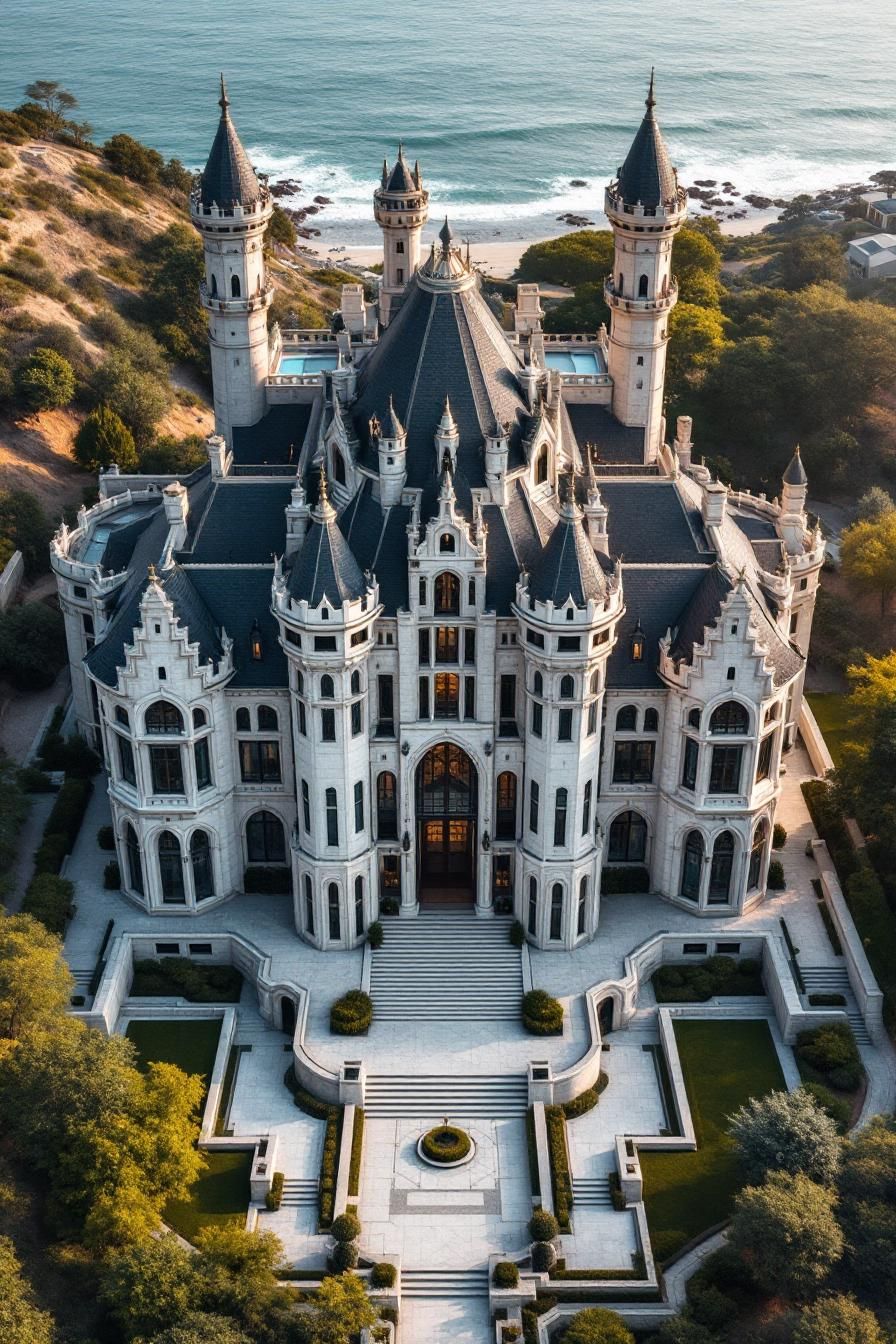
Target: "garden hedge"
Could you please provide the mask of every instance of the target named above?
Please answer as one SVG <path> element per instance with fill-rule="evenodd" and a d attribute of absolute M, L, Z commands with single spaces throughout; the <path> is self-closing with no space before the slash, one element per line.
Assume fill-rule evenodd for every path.
<path fill-rule="evenodd" d="M 443 1124 L 428 1131 L 423 1137 L 421 1146 L 426 1157 L 434 1162 L 447 1164 L 461 1161 L 470 1153 L 472 1141 L 465 1131 L 457 1127 Z"/>
<path fill-rule="evenodd" d="M 268 1211 L 277 1211 L 280 1207 L 282 1201 L 284 1182 L 284 1173 L 278 1171 L 273 1174 L 271 1190 L 265 1195 L 265 1205 Z"/>
<path fill-rule="evenodd" d="M 512 1289 L 517 1287 L 519 1283 L 519 1271 L 517 1265 L 510 1261 L 501 1261 L 495 1264 L 493 1275 L 493 1282 L 495 1287 L 501 1289 Z"/>
<path fill-rule="evenodd" d="M 798 1060 L 819 1074 L 825 1084 L 843 1092 L 852 1092 L 861 1084 L 864 1074 L 861 1058 L 851 1029 L 847 1023 L 831 1023 L 798 1033 L 795 1050 Z"/>
<path fill-rule="evenodd" d="M 73 883 L 53 873 L 37 873 L 29 883 L 22 905 L 22 912 L 31 915 L 45 925 L 51 932 L 61 935 L 65 932 L 66 921 L 70 916 L 74 890 Z"/>
<path fill-rule="evenodd" d="M 658 1003 L 681 1003 L 704 1002 L 716 996 L 765 995 L 765 988 L 762 982 L 760 962 L 751 958 L 743 958 L 738 961 L 731 957 L 717 955 L 699 962 L 673 963 L 661 966 L 651 978 Z"/>
<path fill-rule="evenodd" d="M 198 963 L 184 957 L 166 957 L 160 960 L 142 959 L 135 961 L 131 995 L 139 997 L 182 997 L 192 1003 L 235 1003 L 239 1001 L 243 980 L 242 974 L 233 966 Z"/>
<path fill-rule="evenodd" d="M 366 1033 L 373 1019 L 373 1002 L 369 995 L 360 990 L 352 990 L 333 1003 L 330 1012 L 330 1030 L 333 1034 L 346 1035 L 357 1035 Z"/>
<path fill-rule="evenodd" d="M 563 1025 L 563 1008 L 559 1001 L 545 991 L 536 989 L 528 992 L 523 996 L 521 1008 L 523 1025 L 530 1034 L 539 1035 L 553 1035 L 562 1033 Z"/>
<path fill-rule="evenodd" d="M 561 1106 L 546 1106 L 545 1111 L 554 1205 L 557 1220 L 561 1232 L 569 1233 L 569 1218 L 572 1205 L 572 1182 L 569 1168 L 565 1129 L 565 1118 Z"/>

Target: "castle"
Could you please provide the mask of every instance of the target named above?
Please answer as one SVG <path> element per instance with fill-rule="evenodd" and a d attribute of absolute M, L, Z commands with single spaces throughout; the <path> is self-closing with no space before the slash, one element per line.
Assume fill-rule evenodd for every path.
<path fill-rule="evenodd" d="M 272 196 L 240 144 L 222 81 L 220 124 L 189 206 L 206 255 L 201 301 L 208 317 L 216 426 L 205 466 L 186 479 L 103 473 L 99 502 L 57 533 L 51 551 L 66 627 L 78 726 L 105 755 L 123 893 L 146 910 L 190 917 L 256 889 L 291 892 L 297 935 L 320 949 L 355 947 L 383 908 L 411 918 L 430 907 L 469 905 L 481 917 L 512 910 L 536 947 L 570 949 L 598 933 L 601 890 L 654 892 L 660 925 L 663 900 L 712 915 L 739 914 L 764 898 L 782 756 L 794 742 L 824 542 L 805 514 L 807 483 L 797 450 L 775 501 L 729 490 L 694 460 L 688 417 L 668 444 L 662 403 L 669 317 L 678 297 L 671 250 L 688 208 L 656 120 L 652 82 L 642 125 L 604 199 L 616 254 L 604 291 L 612 316 L 609 334 L 546 334 L 537 285 L 519 284 L 511 331 L 501 327 L 448 223 L 424 246 L 430 203 L 419 165 L 385 163 L 373 203 L 385 246 L 378 302 L 350 284 L 328 330 L 281 330 L 268 322 L 272 293 L 264 249 Z"/>

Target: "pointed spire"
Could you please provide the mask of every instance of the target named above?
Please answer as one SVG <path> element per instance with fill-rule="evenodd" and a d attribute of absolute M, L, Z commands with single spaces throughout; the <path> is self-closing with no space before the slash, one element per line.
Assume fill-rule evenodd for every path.
<path fill-rule="evenodd" d="M 457 426 L 450 405 L 449 397 L 446 394 L 441 418 L 438 429 L 440 435 L 454 435 L 457 431 Z"/>
<path fill-rule="evenodd" d="M 654 85 L 655 83 L 655 68 L 651 66 L 651 70 L 648 94 L 645 104 L 650 113 L 655 105 Z"/>
<path fill-rule="evenodd" d="M 315 511 L 315 518 L 319 521 L 327 523 L 337 516 L 329 497 L 328 481 L 325 463 L 322 459 L 319 471 L 319 492 L 317 504 Z"/>
<path fill-rule="evenodd" d="M 219 106 L 221 107 L 223 116 L 227 116 L 230 103 L 227 92 L 225 78 L 223 72 L 220 73 L 220 91 Z"/>
<path fill-rule="evenodd" d="M 385 188 L 388 180 L 388 166 L 386 157 L 384 156 L 381 175 L 381 184 L 383 188 Z"/>
<path fill-rule="evenodd" d="M 792 458 L 783 476 L 783 484 L 791 486 L 806 486 L 808 479 L 801 458 L 800 446 L 797 444 Z"/>
<path fill-rule="evenodd" d="M 261 197 L 261 188 L 258 179 L 237 133 L 229 112 L 230 102 L 222 72 L 220 79 L 220 99 L 221 116 L 208 160 L 201 179 L 201 201 L 204 206 L 216 205 L 223 208 L 239 205 L 247 206 L 255 203 Z"/>
<path fill-rule="evenodd" d="M 647 97 L 645 101 L 646 111 L 625 161 L 619 171 L 617 183 L 618 194 L 626 205 L 641 205 L 651 209 L 676 200 L 678 189 L 677 176 L 654 114 L 655 103 L 655 76 L 652 68 Z"/>
<path fill-rule="evenodd" d="M 392 393 L 389 395 L 387 411 L 382 424 L 382 437 L 389 439 L 398 439 L 406 436 L 406 431 L 395 410 Z"/>
<path fill-rule="evenodd" d="M 446 214 L 442 228 L 439 233 L 439 238 L 442 244 L 443 252 L 448 253 L 453 239 L 453 235 Z"/>
<path fill-rule="evenodd" d="M 422 179 L 419 160 L 415 160 L 414 169 L 414 178 L 417 188 L 420 189 L 422 185 Z"/>

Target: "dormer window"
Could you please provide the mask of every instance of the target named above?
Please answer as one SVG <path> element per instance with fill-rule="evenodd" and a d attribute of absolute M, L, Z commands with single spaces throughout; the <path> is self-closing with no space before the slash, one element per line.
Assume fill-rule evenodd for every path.
<path fill-rule="evenodd" d="M 261 661 L 263 656 L 263 645 L 260 627 L 256 618 L 252 625 L 250 633 L 250 646 L 251 656 L 254 661 Z"/>
<path fill-rule="evenodd" d="M 439 549 L 441 553 L 453 553 L 455 550 L 455 539 L 453 535 L 446 532 L 441 535 L 439 541 Z"/>

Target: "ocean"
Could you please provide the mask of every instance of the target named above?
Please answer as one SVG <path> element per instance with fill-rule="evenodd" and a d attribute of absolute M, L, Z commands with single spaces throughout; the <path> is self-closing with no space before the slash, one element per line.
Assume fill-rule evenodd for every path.
<path fill-rule="evenodd" d="M 258 169 L 302 182 L 295 206 L 321 193 L 333 200 L 312 222 L 330 236 L 358 243 L 377 240 L 370 199 L 384 155 L 392 162 L 401 136 L 409 158 L 420 160 L 436 219 L 446 212 L 468 237 L 531 237 L 557 230 L 556 216 L 570 211 L 597 220 L 603 184 L 621 162 L 640 119 L 651 65 L 656 66 L 657 111 L 682 181 L 730 180 L 740 192 L 777 196 L 862 180 L 877 169 L 896 166 L 896 0 L 680 0 L 446 0 L 168 0 L 2 0 L 0 10 L 0 106 L 14 106 L 33 78 L 54 78 L 73 91 L 99 139 L 123 130 L 196 168 L 204 162 L 217 123 L 218 71 L 226 72 L 235 123 Z"/>

